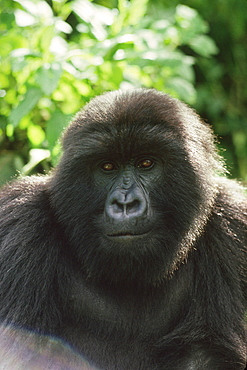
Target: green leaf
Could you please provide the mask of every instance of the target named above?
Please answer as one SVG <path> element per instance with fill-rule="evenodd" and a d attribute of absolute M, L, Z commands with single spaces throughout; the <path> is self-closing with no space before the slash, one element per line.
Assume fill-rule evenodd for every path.
<path fill-rule="evenodd" d="M 189 22 L 193 21 L 197 16 L 198 12 L 196 10 L 189 7 L 185 5 L 179 4 L 176 8 L 176 15 L 178 19 L 179 17 L 182 21 L 186 21 L 185 20 Z"/>
<path fill-rule="evenodd" d="M 52 150 L 60 136 L 63 130 L 67 125 L 71 119 L 72 115 L 66 115 L 64 114 L 60 111 L 55 111 L 52 115 L 46 126 L 46 137 L 49 145 L 49 149 Z"/>
<path fill-rule="evenodd" d="M 30 112 L 38 102 L 39 100 L 43 95 L 43 93 L 39 88 L 35 87 L 30 87 L 27 91 L 24 97 L 24 98 L 17 107 L 13 109 L 9 117 L 9 122 L 13 124 L 14 127 L 16 127 L 22 118 Z"/>
<path fill-rule="evenodd" d="M 131 25 L 135 25 L 143 18 L 146 13 L 147 10 L 148 0 L 132 0 L 131 3 L 129 11 L 129 19 L 128 23 Z"/>
<path fill-rule="evenodd" d="M 50 95 L 57 87 L 62 71 L 62 69 L 60 63 L 56 63 L 48 64 L 48 63 L 41 67 L 40 67 L 36 74 L 36 81 L 42 90 L 46 95 Z"/>
<path fill-rule="evenodd" d="M 196 91 L 193 85 L 193 84 L 182 78 L 178 77 L 174 77 L 174 78 L 169 79 L 166 86 L 174 96 L 174 92 L 176 96 L 177 97 L 190 104 L 196 103 L 195 102 L 196 98 Z"/>
<path fill-rule="evenodd" d="M 186 32 L 194 33 L 196 34 L 203 33 L 207 32 L 209 28 L 207 22 L 201 17 L 197 11 L 197 10 L 191 8 L 185 5 L 184 5 L 179 4 L 176 8 L 176 13 L 175 18 L 177 22 L 178 25 Z"/>
<path fill-rule="evenodd" d="M 44 27 L 40 27 L 36 33 L 36 41 L 37 47 L 39 50 L 45 54 L 50 48 L 51 42 L 55 35 L 54 24 Z"/>
<path fill-rule="evenodd" d="M 7 151 L 9 152 L 1 153 L 0 160 L 0 186 L 1 186 L 8 181 L 9 181 L 20 171 L 23 166 L 23 162 L 20 156 L 16 154 L 13 152 Z"/>
<path fill-rule="evenodd" d="M 7 117 L 3 116 L 5 115 L 0 115 L 0 129 L 5 129 L 7 125 L 8 121 L 7 122 Z"/>
<path fill-rule="evenodd" d="M 4 29 L 11 29 L 13 26 L 15 19 L 15 17 L 11 10 L 5 10 L 3 8 L 0 14 L 0 30 L 2 31 Z"/>
<path fill-rule="evenodd" d="M 207 23 L 203 20 L 196 10 L 184 5 L 178 5 L 176 9 L 176 15 L 175 17 L 177 25 L 177 30 L 180 40 L 181 44 L 187 44 L 192 40 L 198 35 L 203 34 L 207 32 L 209 28 Z"/>
<path fill-rule="evenodd" d="M 201 55 L 205 57 L 210 57 L 210 56 L 218 53 L 218 49 L 215 43 L 209 36 L 205 35 L 199 35 L 197 36 L 189 42 L 189 44 L 194 51 Z"/>

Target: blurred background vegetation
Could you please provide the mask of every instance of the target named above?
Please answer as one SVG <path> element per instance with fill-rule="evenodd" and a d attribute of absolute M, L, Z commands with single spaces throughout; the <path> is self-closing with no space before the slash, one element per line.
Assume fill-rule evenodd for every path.
<path fill-rule="evenodd" d="M 58 139 L 62 131 L 76 112 L 94 96 L 113 89 L 135 87 L 154 87 L 186 102 L 194 107 L 204 119 L 211 123 L 219 138 L 221 150 L 232 176 L 247 182 L 247 0 L 188 0 L 184 1 L 138 0 L 1 0 L 0 33 L 0 185 L 18 173 L 27 174 L 38 172 L 47 172 L 56 163 L 60 150 Z"/>

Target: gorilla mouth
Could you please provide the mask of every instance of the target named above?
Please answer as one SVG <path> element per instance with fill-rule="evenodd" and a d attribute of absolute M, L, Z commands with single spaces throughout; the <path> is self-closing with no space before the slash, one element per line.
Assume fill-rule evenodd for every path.
<path fill-rule="evenodd" d="M 148 234 L 148 232 L 139 233 L 127 232 L 117 232 L 119 233 L 109 234 L 107 235 L 108 237 L 113 238 L 125 239 L 125 238 L 127 239 L 140 237 L 144 236 Z"/>

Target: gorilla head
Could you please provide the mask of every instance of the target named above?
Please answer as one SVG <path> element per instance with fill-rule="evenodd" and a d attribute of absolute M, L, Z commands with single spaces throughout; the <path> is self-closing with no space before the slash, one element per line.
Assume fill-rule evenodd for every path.
<path fill-rule="evenodd" d="M 191 109 L 181 102 L 155 90 L 140 89 L 132 91 L 121 91 L 111 92 L 95 98 L 79 113 L 65 133 L 63 140 L 64 154 L 52 180 L 53 197 L 52 202 L 59 220 L 63 225 L 69 242 L 74 250 L 68 252 L 76 256 L 77 261 L 88 278 L 103 283 L 116 284 L 158 284 L 166 276 L 171 273 L 187 258 L 188 252 L 202 232 L 213 201 L 216 188 L 213 178 L 217 172 L 223 171 L 215 150 L 211 131 Z"/>

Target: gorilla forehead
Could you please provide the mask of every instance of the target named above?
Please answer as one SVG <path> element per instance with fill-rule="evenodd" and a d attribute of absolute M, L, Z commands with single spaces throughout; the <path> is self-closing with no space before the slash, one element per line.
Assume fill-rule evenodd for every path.
<path fill-rule="evenodd" d="M 74 153 L 77 156 L 83 155 L 88 156 L 98 154 L 104 156 L 105 152 L 123 154 L 125 157 L 143 153 L 148 149 L 149 153 L 163 152 L 168 146 L 177 148 L 177 143 L 179 138 L 181 149 L 181 126 L 179 134 L 176 127 L 181 119 L 176 113 L 178 110 L 177 104 L 181 104 L 177 100 L 155 90 L 138 89 L 136 90 L 108 92 L 91 100 L 83 110 L 78 113 L 64 136 L 64 149 Z"/>
<path fill-rule="evenodd" d="M 137 129 L 149 128 L 157 125 L 170 125 L 174 122 L 179 122 L 179 115 L 175 113 L 181 110 L 181 102 L 167 95 L 155 90 L 137 89 L 135 90 L 122 91 L 120 90 L 106 93 L 91 100 L 84 109 L 79 112 L 74 121 L 75 126 L 84 126 L 86 129 L 89 125 L 91 130 L 94 128 L 98 130 L 103 126 L 103 130 L 109 131 L 113 130 L 113 133 L 126 132 L 132 131 L 132 128 Z M 174 116 L 174 120 L 170 118 Z"/>

